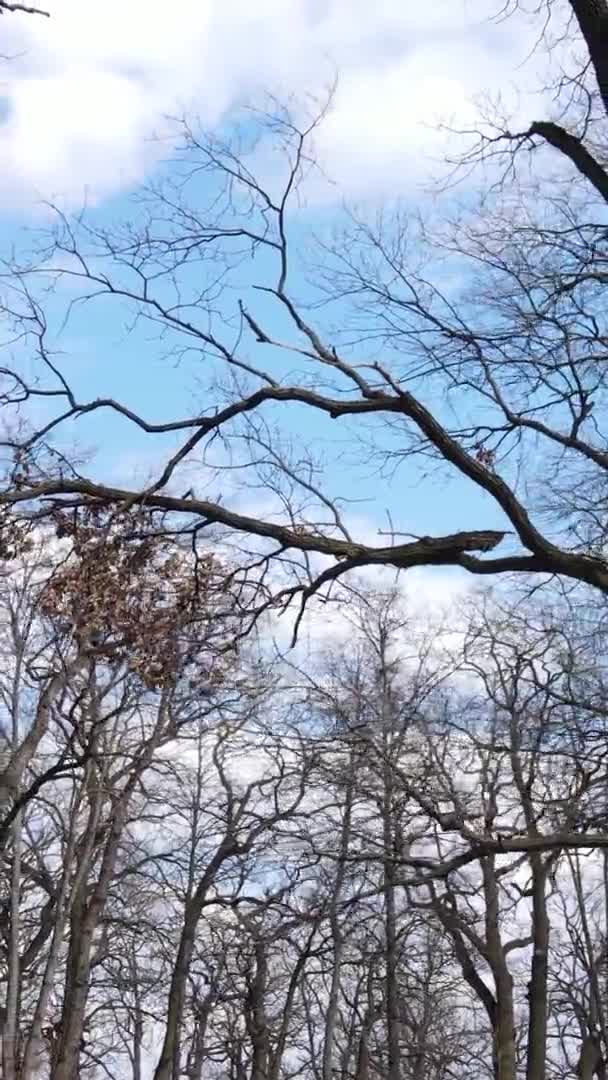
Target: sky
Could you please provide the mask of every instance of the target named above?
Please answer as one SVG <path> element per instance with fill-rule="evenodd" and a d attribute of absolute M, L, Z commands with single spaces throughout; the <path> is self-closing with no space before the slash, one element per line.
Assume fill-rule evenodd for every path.
<path fill-rule="evenodd" d="M 196 112 L 212 127 L 236 104 L 268 89 L 283 97 L 293 94 L 322 95 L 338 75 L 335 103 L 320 140 L 327 170 L 349 194 L 374 196 L 387 187 L 405 189 L 429 167 L 428 156 L 441 149 L 431 128 L 436 120 L 465 122 L 474 118 L 474 97 L 484 91 L 500 92 L 507 103 L 525 113 L 527 90 L 534 85 L 533 70 L 522 67 L 539 24 L 523 17 L 498 22 L 490 18 L 501 9 L 501 0 L 433 0 L 432 5 L 394 0 L 264 0 L 252 5 L 239 0 L 175 0 L 169 8 L 159 0 L 106 0 L 105 4 L 77 0 L 49 0 L 50 19 L 13 15 L 2 23 L 4 65 L 0 138 L 1 192 L 4 205 L 27 210 L 38 197 L 66 198 L 79 205 L 85 190 L 94 201 L 130 188 L 147 175 L 163 148 L 153 137 L 167 135 L 169 116 Z"/>
<path fill-rule="evenodd" d="M 498 96 L 516 127 L 534 118 L 540 105 L 536 89 L 542 57 L 532 54 L 539 26 L 533 18 L 497 19 L 501 0 L 435 0 L 429 5 L 399 0 L 301 0 L 175 0 L 170 6 L 157 0 L 48 0 L 49 19 L 18 15 L 1 18 L 3 75 L 0 97 L 0 247 L 24 243 L 23 231 L 47 223 L 47 199 L 74 213 L 86 203 L 96 224 L 104 225 L 129 214 L 129 197 L 167 165 L 175 140 L 175 117 L 196 117 L 211 131 L 223 129 L 236 109 L 270 91 L 282 101 L 324 100 L 335 81 L 331 107 L 316 136 L 315 148 L 325 175 L 307 188 L 309 220 L 330 223 L 344 200 L 378 206 L 388 197 L 403 197 L 414 207 L 426 198 L 429 178 L 440 171 L 442 157 L 452 144 L 436 125 L 472 126 L 482 95 Z M 143 334 L 128 335 L 121 317 L 110 321 L 104 308 L 77 315 L 60 342 L 66 369 L 76 379 L 82 398 L 108 393 L 138 407 L 153 420 L 191 411 L 197 371 L 186 366 L 167 372 L 166 362 Z M 479 527 L 497 527 L 496 510 L 468 487 L 465 505 L 460 481 L 436 480 L 433 499 L 412 475 L 400 489 L 370 470 L 356 481 L 349 465 L 350 435 L 341 431 L 324 450 L 330 481 L 349 498 L 360 529 L 370 537 L 387 524 L 387 508 L 403 530 L 441 531 L 447 512 L 454 532 L 472 512 Z M 83 429 L 83 440 L 111 463 L 112 481 L 121 483 L 130 471 L 144 477 L 153 468 L 159 452 L 105 415 Z M 293 437 L 314 442 L 316 421 L 294 414 Z"/>
<path fill-rule="evenodd" d="M 270 91 L 282 100 L 324 97 L 337 79 L 331 108 L 315 140 L 327 181 L 314 182 L 307 191 L 311 219 L 330 223 L 342 199 L 380 205 L 387 197 L 404 197 L 412 207 L 425 200 L 428 179 L 441 170 L 441 159 L 452 144 L 436 125 L 472 126 L 482 94 L 499 95 L 516 128 L 535 117 L 540 102 L 534 91 L 542 59 L 531 57 L 538 25 L 531 19 L 493 20 L 501 0 L 225 0 L 46 0 L 52 18 L 0 17 L 2 85 L 0 89 L 0 250 L 27 242 L 22 231 L 47 223 L 46 200 L 77 213 L 86 202 L 96 224 L 103 225 L 129 214 L 129 197 L 165 165 L 174 141 L 174 117 L 197 116 L 210 130 L 221 130 L 236 108 Z M 63 350 L 62 363 L 84 398 L 106 393 L 122 399 L 155 420 L 191 411 L 198 378 L 195 365 L 170 366 L 143 330 L 128 335 L 123 318 L 108 319 L 106 307 L 81 309 L 57 343 Z M 484 529 L 500 526 L 500 518 L 478 493 L 444 473 L 429 486 L 403 471 L 392 482 L 369 468 L 355 475 L 349 464 L 356 446 L 342 429 L 323 448 L 330 485 L 350 499 L 349 517 L 357 537 L 379 545 L 378 528 L 388 528 L 387 510 L 400 529 L 421 532 L 455 531 L 473 523 Z M 83 428 L 81 446 L 95 445 L 110 480 L 127 485 L 131 476 L 145 481 L 156 464 L 159 451 L 104 414 Z M 464 606 L 462 575 L 443 570 L 418 570 L 406 576 L 413 613 Z M 258 489 L 250 499 L 231 490 L 230 474 L 207 470 L 208 494 L 225 498 L 242 511 L 273 509 L 272 499 Z M 311 612 L 301 639 L 304 654 L 312 637 L 316 647 L 344 639 L 344 626 L 326 608 Z M 316 419 L 293 412 L 293 436 L 312 446 L 317 436 Z M 287 647 L 292 628 L 282 624 L 276 635 L 279 647 Z M 380 582 L 388 587 L 393 575 L 387 571 Z M 378 585 L 378 575 L 368 574 L 365 580 Z"/>

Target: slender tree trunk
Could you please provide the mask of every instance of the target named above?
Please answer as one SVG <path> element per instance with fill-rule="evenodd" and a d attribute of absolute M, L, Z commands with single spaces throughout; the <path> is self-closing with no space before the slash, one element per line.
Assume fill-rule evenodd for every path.
<path fill-rule="evenodd" d="M 385 856 L 383 871 L 383 893 L 385 909 L 385 983 L 388 1067 L 387 1072 L 387 1080 L 401 1080 L 400 1057 L 399 1023 L 398 966 L 397 926 L 395 895 L 394 836 L 392 775 L 388 763 L 384 771 L 384 790 L 383 835 Z"/>
<path fill-rule="evenodd" d="M 517 1066 L 515 1036 L 513 992 L 513 981 L 511 975 L 503 970 L 496 979 L 497 1019 L 495 1037 L 496 1080 L 516 1080 Z"/>
<path fill-rule="evenodd" d="M 297 989 L 300 985 L 301 977 L 310 953 L 317 930 L 316 923 L 302 951 L 299 956 L 290 977 L 285 1003 L 282 1014 L 278 1035 L 276 1039 L 274 1051 L 271 1050 L 269 1067 L 268 1080 L 279 1080 L 283 1058 L 285 1051 L 290 1023 L 293 1011 L 293 1005 Z"/>
<path fill-rule="evenodd" d="M 369 1033 L 364 1022 L 360 1035 L 355 1076 L 355 1080 L 369 1080 L 369 1047 L 368 1045 Z"/>
<path fill-rule="evenodd" d="M 517 1068 L 513 990 L 513 980 L 508 967 L 500 934 L 500 911 L 498 886 L 496 876 L 495 857 L 488 857 L 482 861 L 482 872 L 484 885 L 486 936 L 488 958 L 495 981 L 495 1001 L 496 1005 L 494 1034 L 495 1066 L 496 1080 L 516 1080 Z"/>
<path fill-rule="evenodd" d="M 243 1060 L 243 1052 L 242 1043 L 239 1038 L 234 1045 L 232 1050 L 231 1061 L 231 1080 L 248 1080 L 247 1073 Z"/>
<path fill-rule="evenodd" d="M 589 922 L 580 866 L 580 860 L 577 853 L 568 853 L 567 857 L 580 915 L 585 962 L 589 980 L 589 1005 L 586 1019 L 588 1030 L 583 1039 L 578 1067 L 579 1076 L 597 1077 L 601 1080 L 606 1076 L 606 1048 L 608 1044 L 608 1033 L 606 1025 L 606 1004 L 604 980 L 600 980 L 595 954 L 593 937 Z M 605 908 L 608 897 L 606 877 L 604 878 L 605 898 Z"/>
<path fill-rule="evenodd" d="M 248 1033 L 252 1044 L 252 1057 L 251 1080 L 268 1080 L 269 1036 L 265 1007 L 265 999 L 267 991 L 267 949 L 266 942 L 260 939 L 255 942 L 254 950 L 255 960 L 255 968 L 248 988 L 246 1021 Z"/>
<path fill-rule="evenodd" d="M 581 1080 L 593 1080 L 601 1075 L 600 1071 L 603 1061 L 599 1039 L 597 1035 L 593 1034 L 586 1036 L 583 1040 L 577 1068 L 577 1077 Z"/>
<path fill-rule="evenodd" d="M 69 832 L 63 864 L 63 873 L 56 904 L 53 931 L 41 985 L 29 1035 L 26 1043 L 23 1066 L 24 1077 L 29 1077 L 41 1042 L 43 1027 L 59 961 L 59 955 L 68 916 L 88 874 L 95 830 L 99 820 L 100 805 L 99 800 L 91 807 L 85 832 L 85 842 L 78 852 L 78 867 L 74 881 L 70 884 L 77 849 L 76 836 L 76 824 L 83 792 L 79 792 L 74 803 L 70 808 Z"/>
<path fill-rule="evenodd" d="M 21 954 L 21 891 L 23 831 L 23 812 L 19 812 L 11 825 L 12 847 L 10 881 L 10 921 L 7 964 L 7 983 L 6 1012 L 2 1043 L 2 1069 L 4 1080 L 17 1080 L 20 1070 L 18 1047 L 20 1031 Z M 12 625 L 15 663 L 10 694 L 11 728 L 11 744 L 10 767 L 14 768 L 19 749 L 22 675 L 24 659 L 24 640 L 13 612 Z M 22 777 L 26 762 L 24 757 L 23 765 L 12 774 L 12 796 L 19 797 Z M 2 801 L 10 800 L 10 782 L 8 786 L 0 785 Z"/>
<path fill-rule="evenodd" d="M 546 1072 L 546 1053 L 548 1008 L 547 993 L 550 925 L 547 912 L 546 893 L 546 883 L 548 863 L 543 863 L 542 856 L 534 854 L 531 859 L 533 890 L 533 906 L 532 919 L 533 949 L 529 990 L 529 1014 L 526 1080 L 545 1080 Z"/>
<path fill-rule="evenodd" d="M 185 989 L 193 953 L 196 931 L 206 896 L 223 862 L 237 852 L 236 843 L 226 836 L 207 867 L 193 896 L 186 907 L 181 935 L 171 980 L 164 1040 L 159 1060 L 154 1073 L 154 1080 L 179 1080 L 179 1044 L 184 1004 Z"/>
<path fill-rule="evenodd" d="M 367 1005 L 364 1011 L 359 1037 L 354 1080 L 370 1080 L 370 1065 L 369 1042 L 372 1029 L 379 1016 L 374 1002 L 373 985 L 373 967 L 371 962 L 368 967 L 367 980 Z"/>
<path fill-rule="evenodd" d="M 62 1010 L 60 1039 L 57 1066 L 53 1074 L 53 1080 L 77 1080 L 81 1045 L 90 979 L 93 939 L 106 903 L 108 892 L 114 875 L 121 839 L 128 815 L 131 798 L 139 778 L 149 765 L 162 738 L 166 719 L 165 703 L 161 702 L 155 729 L 140 757 L 133 768 L 113 812 L 110 830 L 105 847 L 98 879 L 88 902 L 80 914 L 76 901 L 76 935 L 71 938 L 70 947 L 73 957 Z"/>
<path fill-rule="evenodd" d="M 141 1002 L 139 983 L 139 976 L 134 948 L 132 948 L 129 965 L 134 997 L 134 1014 L 133 1035 L 132 1056 L 133 1080 L 142 1080 L 143 1076 L 142 1069 L 142 1056 L 144 1029 L 144 1017 Z"/>
<path fill-rule="evenodd" d="M 53 1080 L 78 1080 L 80 1051 L 90 979 L 93 938 L 104 908 L 110 883 L 113 875 L 126 812 L 126 806 L 123 812 L 117 815 L 107 842 L 99 878 L 88 904 L 84 898 L 84 886 L 79 896 L 75 901 L 72 914 L 68 972 L 61 1019 L 61 1033 L 56 1067 L 53 1074 Z"/>
<path fill-rule="evenodd" d="M 142 1055 L 143 1043 L 144 1025 L 143 1016 L 140 1008 L 136 1005 L 134 1022 L 133 1045 L 133 1080 L 142 1080 L 143 1076 L 142 1067 Z"/>
<path fill-rule="evenodd" d="M 203 1080 L 203 1068 L 205 1059 L 206 1037 L 208 1023 L 212 1010 L 215 998 L 215 992 L 210 992 L 197 1008 L 195 1027 L 190 1051 L 187 1074 L 190 1080 Z"/>
<path fill-rule="evenodd" d="M 351 821 L 354 781 L 354 751 L 350 752 L 348 772 L 340 837 L 337 869 L 331 901 L 329 915 L 333 949 L 333 961 L 329 996 L 325 1021 L 322 1070 L 322 1080 L 333 1080 L 333 1063 L 336 1029 L 342 973 L 342 963 L 344 948 L 344 940 L 340 923 L 339 906 L 346 870 L 346 859 L 350 841 Z"/>
<path fill-rule="evenodd" d="M 8 968 L 6 1014 L 3 1036 L 2 1050 L 3 1080 L 16 1080 L 20 1070 L 20 1065 L 17 1054 L 17 1047 L 19 1035 L 20 961 L 20 927 L 21 881 L 22 831 L 22 817 L 21 812 L 14 821 L 12 829 L 11 888 L 10 897 L 10 930 L 8 956 Z"/>

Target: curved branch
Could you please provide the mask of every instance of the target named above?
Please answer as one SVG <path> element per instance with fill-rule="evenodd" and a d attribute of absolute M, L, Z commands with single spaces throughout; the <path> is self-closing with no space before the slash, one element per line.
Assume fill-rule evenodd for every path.
<path fill-rule="evenodd" d="M 532 136 L 538 135 L 569 159 L 579 172 L 589 181 L 604 200 L 608 203 L 608 173 L 584 145 L 580 139 L 566 131 L 562 126 L 550 121 L 537 121 L 530 126 L 528 134 Z"/>
<path fill-rule="evenodd" d="M 40 15 L 46 17 L 50 17 L 50 13 L 44 10 L 11 0 L 0 0 L 0 15 L 6 12 L 11 13 L 17 12 L 22 13 Z"/>
<path fill-rule="evenodd" d="M 587 46 L 606 114 L 608 114 L 608 3 L 604 0 L 569 0 Z"/>
<path fill-rule="evenodd" d="M 531 572 L 561 575 L 590 584 L 608 594 L 608 566 L 603 560 L 565 551 L 545 541 L 544 549 L 531 555 L 516 555 L 490 560 L 480 560 L 467 552 L 492 550 L 504 537 L 504 532 L 487 530 L 463 532 L 442 537 L 424 537 L 410 543 L 377 548 L 356 542 L 352 543 L 303 530 L 291 528 L 229 510 L 223 505 L 195 498 L 181 498 L 148 491 L 131 491 L 83 480 L 63 480 L 59 479 L 0 494 L 0 504 L 9 506 L 69 495 L 77 495 L 87 502 L 118 506 L 139 506 L 202 518 L 209 524 L 220 524 L 238 532 L 275 540 L 286 548 L 317 553 L 349 560 L 349 569 L 371 565 L 384 565 L 402 569 L 426 565 L 448 565 L 459 566 L 474 574 L 488 574 L 505 572 Z"/>

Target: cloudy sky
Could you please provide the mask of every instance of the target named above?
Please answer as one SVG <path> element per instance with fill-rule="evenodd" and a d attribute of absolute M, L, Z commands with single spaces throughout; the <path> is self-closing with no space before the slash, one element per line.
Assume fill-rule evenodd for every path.
<path fill-rule="evenodd" d="M 39 198 L 65 198 L 78 205 L 86 192 L 96 201 L 137 184 L 164 151 L 154 136 L 166 136 L 169 116 L 194 111 L 210 126 L 217 125 L 236 103 L 269 89 L 281 95 L 323 93 L 337 72 L 339 80 L 333 108 L 320 136 L 320 148 L 327 170 L 351 195 L 366 196 L 407 187 L 425 175 L 442 150 L 432 127 L 439 120 L 465 124 L 474 116 L 474 98 L 482 91 L 500 92 L 511 107 L 524 116 L 535 110 L 528 91 L 533 84 L 535 63 L 522 65 L 533 42 L 533 25 L 521 18 L 492 22 L 502 0 L 434 0 L 426 4 L 407 0 L 287 0 L 175 0 L 170 4 L 156 0 L 47 0 L 52 19 L 15 16 L 2 18 L 3 87 L 0 102 L 0 195 L 5 206 L 29 207 Z"/>
<path fill-rule="evenodd" d="M 302 0 L 175 0 L 46 0 L 52 18 L 12 15 L 0 19 L 3 84 L 0 93 L 0 247 L 11 246 L 21 221 L 39 223 L 41 201 L 50 199 L 76 211 L 87 201 L 103 217 L 123 216 L 127 196 L 168 156 L 176 116 L 196 116 L 210 130 L 221 126 L 238 106 L 270 91 L 281 99 L 325 98 L 329 86 L 338 78 L 331 109 L 318 133 L 316 149 L 337 197 L 375 202 L 387 195 L 413 194 L 439 167 L 446 144 L 436 125 L 472 126 L 483 93 L 498 97 L 518 127 L 546 110 L 535 92 L 544 56 L 533 51 L 539 22 L 531 18 L 495 19 L 503 0 Z M 153 420 L 191 413 L 193 382 L 183 364 L 178 377 L 142 333 L 126 334 L 121 321 L 110 321 L 104 307 L 81 308 L 61 330 L 62 363 L 81 400 L 112 395 Z M 375 542 L 389 506 L 399 529 L 439 533 L 460 527 L 463 506 L 480 527 L 500 527 L 496 509 L 475 492 L 442 475 L 431 501 L 415 485 L 390 491 L 372 475 L 354 478 L 342 459 L 349 446 L 327 443 L 329 478 L 353 505 L 357 535 Z M 94 414 L 87 426 L 68 433 L 81 446 L 94 448 L 113 482 L 123 482 L 129 473 L 143 480 L 156 471 L 160 447 L 104 414 Z M 436 575 L 438 593 L 445 597 L 447 575 Z M 298 432 L 309 443 L 317 433 L 314 427 Z M 221 474 L 223 498 L 230 479 Z"/>

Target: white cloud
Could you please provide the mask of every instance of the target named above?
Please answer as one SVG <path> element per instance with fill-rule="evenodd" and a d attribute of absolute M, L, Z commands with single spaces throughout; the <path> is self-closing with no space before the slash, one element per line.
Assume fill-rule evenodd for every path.
<path fill-rule="evenodd" d="M 390 184 L 392 191 L 420 174 L 425 154 L 436 150 L 436 140 L 427 126 L 439 118 L 468 121 L 471 97 L 480 89 L 507 83 L 525 53 L 527 26 L 515 22 L 491 29 L 483 20 L 488 14 L 487 0 L 436 0 L 427 6 L 390 0 L 261 0 L 253 6 L 241 0 L 176 0 L 169 6 L 159 0 L 106 0 L 105 4 L 68 0 L 49 0 L 52 19 L 17 16 L 3 19 L 4 50 L 17 58 L 6 62 L 4 71 L 7 120 L 0 129 L 1 192 L 6 203 L 61 195 L 78 204 L 86 191 L 96 200 L 131 185 L 144 175 L 163 148 L 151 136 L 167 134 L 166 116 L 191 106 L 210 124 L 217 123 L 231 105 L 266 86 L 280 93 L 322 91 L 336 69 L 341 74 L 334 109 L 319 140 L 326 167 L 351 193 L 364 194 Z"/>

